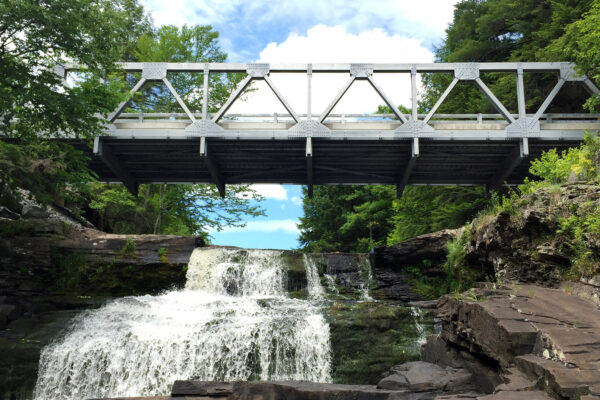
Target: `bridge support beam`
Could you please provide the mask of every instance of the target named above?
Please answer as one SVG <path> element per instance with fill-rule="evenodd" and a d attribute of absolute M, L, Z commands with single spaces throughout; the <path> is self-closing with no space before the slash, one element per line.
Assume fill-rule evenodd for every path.
<path fill-rule="evenodd" d="M 496 172 L 488 182 L 486 186 L 488 190 L 495 189 L 501 186 L 512 173 L 529 155 L 528 138 L 522 138 L 519 143 L 519 145 L 514 148 L 506 159 L 505 159 Z"/>
<path fill-rule="evenodd" d="M 419 156 L 419 139 L 415 137 L 412 142 L 412 147 L 411 156 L 403 172 L 400 182 L 396 186 L 396 195 L 398 199 L 401 198 L 403 192 L 408 182 L 413 169 Z"/>
<path fill-rule="evenodd" d="M 307 190 L 309 198 L 313 198 L 313 169 L 312 146 L 312 138 L 307 136 L 306 141 L 306 161 L 307 183 Z"/>
<path fill-rule="evenodd" d="M 129 192 L 136 197 L 138 193 L 138 184 L 135 179 L 135 178 L 123 165 L 113 152 L 109 145 L 103 142 L 101 137 L 96 137 L 94 141 L 93 153 L 100 158 L 119 180 L 121 180 Z"/>
<path fill-rule="evenodd" d="M 204 161 L 206 167 L 213 181 L 216 185 L 220 196 L 223 198 L 225 197 L 225 185 L 224 180 L 221 174 L 215 161 L 209 153 L 208 150 L 206 137 L 200 137 L 200 156 Z"/>

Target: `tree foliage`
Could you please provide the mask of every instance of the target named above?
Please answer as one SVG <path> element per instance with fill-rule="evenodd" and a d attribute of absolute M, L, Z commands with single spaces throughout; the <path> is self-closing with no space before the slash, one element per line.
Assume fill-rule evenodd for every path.
<path fill-rule="evenodd" d="M 41 203 L 57 197 L 74 198 L 92 177 L 82 154 L 66 143 L 50 142 L 48 139 L 67 136 L 87 140 L 101 133 L 104 123 L 103 116 L 112 110 L 123 98 L 122 84 L 116 81 L 102 79 L 115 69 L 115 64 L 130 47 L 130 35 L 149 29 L 150 23 L 135 0 L 75 0 L 66 2 L 21 0 L 0 1 L 0 126 L 0 132 L 8 139 L 0 142 L 0 159 L 4 167 L 0 176 L 4 198 L 19 196 L 18 187 L 28 189 Z M 86 72 L 80 76 L 79 84 L 71 88 L 63 86 L 60 67 L 63 63 L 74 63 L 88 66 Z"/>

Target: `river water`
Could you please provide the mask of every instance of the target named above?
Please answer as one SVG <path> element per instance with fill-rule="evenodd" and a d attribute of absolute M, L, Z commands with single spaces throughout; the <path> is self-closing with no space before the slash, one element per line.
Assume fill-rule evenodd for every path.
<path fill-rule="evenodd" d="M 363 283 L 357 288 L 349 288 L 334 275 L 324 274 L 323 256 L 300 255 L 290 252 L 225 248 L 198 248 L 192 253 L 187 271 L 185 288 L 168 291 L 162 294 L 112 299 L 99 308 L 83 311 L 64 324 L 68 327 L 41 351 L 33 399 L 37 400 L 168 395 L 173 381 L 182 379 L 227 381 L 244 380 L 299 380 L 348 383 L 376 383 L 383 372 L 393 365 L 418 358 L 418 347 L 431 331 L 431 319 L 419 310 L 400 303 L 373 300 L 369 294 L 369 285 L 374 281 L 367 260 L 361 262 L 356 273 Z M 28 395 L 19 399 L 31 399 Z"/>
<path fill-rule="evenodd" d="M 185 289 L 171 291 L 158 296 L 128 297 L 114 300 L 99 309 L 86 312 L 79 316 L 65 336 L 42 350 L 34 399 L 82 399 L 86 398 L 169 394 L 170 384 L 177 379 L 216 380 L 224 381 L 256 379 L 267 380 L 302 380 L 329 382 L 331 357 L 328 325 L 324 318 L 319 299 L 323 291 L 314 265 L 306 258 L 309 299 L 290 299 L 285 291 L 286 268 L 279 251 L 199 248 L 191 255 Z"/>

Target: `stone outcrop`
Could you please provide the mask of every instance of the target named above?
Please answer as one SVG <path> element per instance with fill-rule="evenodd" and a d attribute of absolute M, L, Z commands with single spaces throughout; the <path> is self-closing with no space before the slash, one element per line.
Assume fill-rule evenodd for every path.
<path fill-rule="evenodd" d="M 423 360 L 463 367 L 472 372 L 479 387 L 498 396 L 489 398 L 519 398 L 512 392 L 542 391 L 555 398 L 578 399 L 582 396 L 595 396 L 600 384 L 600 310 L 591 303 L 558 289 L 553 289 L 532 285 L 515 285 L 497 288 L 493 288 L 488 285 L 459 296 L 445 296 L 438 302 L 438 314 L 443 326 L 441 334 L 430 338 L 423 350 Z"/>
<path fill-rule="evenodd" d="M 443 230 L 438 232 L 418 236 L 393 246 L 375 247 L 370 254 L 371 265 L 375 282 L 372 292 L 376 298 L 406 301 L 421 300 L 420 296 L 414 292 L 406 268 L 419 266 L 421 275 L 428 277 L 443 276 L 441 265 L 446 257 L 446 244 L 457 235 L 458 230 Z M 423 260 L 429 261 L 430 267 L 423 267 Z"/>
<path fill-rule="evenodd" d="M 488 270 L 490 275 L 500 275 L 506 280 L 550 286 L 557 286 L 564 278 L 564 271 L 570 268 L 574 253 L 573 246 L 566 237 L 559 235 L 561 219 L 585 215 L 600 208 L 600 186 L 584 184 L 570 184 L 557 187 L 544 187 L 518 200 L 514 212 L 504 211 L 497 215 L 484 218 L 471 225 L 470 240 L 467 246 L 466 261 L 472 268 Z M 595 255 L 600 256 L 600 239 L 595 235 L 585 235 L 585 247 Z"/>
<path fill-rule="evenodd" d="M 192 251 L 197 245 L 204 245 L 198 238 L 158 235 L 113 235 L 68 224 L 58 219 L 24 219 L 14 220 L 2 219 L 0 225 L 0 329 L 23 315 L 30 315 L 53 309 L 65 309 L 87 307 L 90 302 L 83 300 L 77 296 L 105 296 L 156 293 L 174 286 L 182 286 L 185 281 L 185 269 Z"/>

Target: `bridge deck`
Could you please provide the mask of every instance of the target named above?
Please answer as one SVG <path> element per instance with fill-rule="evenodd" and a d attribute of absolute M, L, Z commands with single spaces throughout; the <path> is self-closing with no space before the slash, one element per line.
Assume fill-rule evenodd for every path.
<path fill-rule="evenodd" d="M 557 120 L 541 124 L 540 134 L 527 138 L 528 156 L 518 153 L 523 137 L 507 134 L 505 122 L 495 120 L 476 122 L 454 121 L 433 121 L 434 133 L 418 135 L 418 154 L 413 158 L 414 135 L 401 136 L 393 132 L 400 123 L 387 121 L 355 122 L 333 122 L 324 124 L 331 129 L 328 137 L 311 137 L 312 155 L 307 165 L 307 138 L 295 136 L 289 132 L 290 122 L 265 123 L 224 121 L 218 125 L 228 129 L 220 135 L 205 138 L 210 157 L 223 184 L 250 183 L 329 184 L 375 184 L 430 185 L 447 184 L 496 186 L 503 183 L 518 184 L 528 175 L 529 160 L 540 156 L 542 152 L 552 148 L 560 150 L 579 145 L 584 131 L 599 132 L 600 120 Z M 114 171 L 127 171 L 134 183 L 215 183 L 215 178 L 200 152 L 200 137 L 191 135 L 184 130 L 190 122 L 170 120 L 138 122 L 118 119 L 115 123 L 118 130 L 110 136 L 101 137 L 97 144 L 113 156 L 108 162 L 90 151 L 91 165 L 102 181 L 123 181 Z M 111 163 L 121 164 L 116 170 Z"/>

